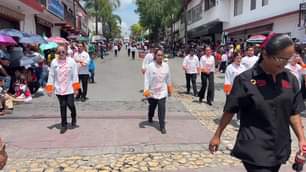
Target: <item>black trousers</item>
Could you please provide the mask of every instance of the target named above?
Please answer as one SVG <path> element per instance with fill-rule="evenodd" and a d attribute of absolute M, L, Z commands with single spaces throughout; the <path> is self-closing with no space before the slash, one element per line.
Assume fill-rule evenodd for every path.
<path fill-rule="evenodd" d="M 130 53 L 131 53 L 130 49 L 128 49 L 128 57 L 130 57 Z"/>
<path fill-rule="evenodd" d="M 104 51 L 102 47 L 101 49 L 101 53 L 100 51 L 101 55 L 101 59 L 104 59 Z"/>
<path fill-rule="evenodd" d="M 118 50 L 113 51 L 115 52 L 115 53 L 116 58 L 118 54 Z"/>
<path fill-rule="evenodd" d="M 226 69 L 226 61 L 222 61 L 220 65 L 220 72 L 223 72 L 224 73 Z"/>
<path fill-rule="evenodd" d="M 197 96 L 198 92 L 197 94 L 197 89 L 196 82 L 197 74 L 189 74 L 185 73 L 186 79 L 186 86 L 188 94 L 190 91 L 190 81 L 192 82 L 193 92 L 194 96 Z"/>
<path fill-rule="evenodd" d="M 81 98 L 86 98 L 87 94 L 88 84 L 89 79 L 89 75 L 87 74 L 80 74 L 79 77 L 79 81 L 80 81 L 82 85 L 82 89 L 79 90 L 79 95 L 76 97 Z"/>
<path fill-rule="evenodd" d="M 208 82 L 207 98 L 207 102 L 212 102 L 214 99 L 214 73 L 212 72 L 208 74 L 202 72 L 201 75 L 202 86 L 200 91 L 199 93 L 199 97 L 201 101 L 204 98 L 207 87 L 207 80 Z"/>
<path fill-rule="evenodd" d="M 136 52 L 132 51 L 132 59 L 135 60 L 135 58 Z"/>
<path fill-rule="evenodd" d="M 164 128 L 165 128 L 165 124 L 166 108 L 166 98 L 160 99 L 149 98 L 148 100 L 149 104 L 149 110 L 148 115 L 149 119 L 152 119 L 154 116 L 155 110 L 158 105 L 158 115 L 160 127 L 161 129 Z"/>
<path fill-rule="evenodd" d="M 247 171 L 248 172 L 278 172 L 281 166 L 281 164 L 276 166 L 270 167 L 265 167 L 257 166 L 243 162 L 243 164 L 245 168 Z"/>
<path fill-rule="evenodd" d="M 74 95 L 72 94 L 68 94 L 70 95 L 57 95 L 57 97 L 59 101 L 60 106 L 61 120 L 61 124 L 63 127 L 67 126 L 67 105 L 71 112 L 72 123 L 75 124 L 76 124 L 76 109 L 74 101 Z"/>

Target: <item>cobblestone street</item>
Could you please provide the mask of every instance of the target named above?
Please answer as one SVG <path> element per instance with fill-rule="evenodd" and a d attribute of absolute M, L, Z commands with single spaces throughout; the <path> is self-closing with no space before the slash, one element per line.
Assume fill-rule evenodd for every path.
<path fill-rule="evenodd" d="M 163 137 L 157 129 L 158 124 L 156 121 L 153 126 L 146 123 L 147 104 L 142 99 L 142 94 L 139 90 L 143 87 L 143 79 L 140 73 L 141 60 L 133 61 L 125 56 L 126 51 L 122 51 L 119 58 L 109 56 L 105 61 L 97 60 L 97 83 L 89 86 L 89 101 L 83 103 L 77 102 L 79 128 L 67 132 L 63 135 L 59 135 L 59 113 L 55 98 L 42 97 L 35 99 L 33 103 L 17 106 L 13 114 L 1 117 L 0 124 L 0 134 L 7 143 L 9 158 L 8 163 L 3 171 L 8 172 L 100 172 L 105 171 L 119 172 L 124 171 L 128 172 L 145 171 L 197 171 L 212 172 L 217 171 L 240 172 L 244 171 L 239 161 L 229 155 L 237 132 L 237 127 L 234 121 L 226 130 L 223 136 L 223 141 L 219 152 L 215 155 L 208 153 L 208 142 L 216 128 L 221 115 L 225 97 L 222 88 L 223 78 L 221 74 L 217 74 L 216 82 L 217 84 L 215 101 L 213 106 L 199 103 L 189 95 L 183 95 L 185 80 L 181 66 L 182 59 L 178 58 L 169 60 L 175 86 L 175 94 L 168 100 L 167 125 L 168 134 Z M 289 167 L 284 167 L 282 172 L 289 171 Z"/>

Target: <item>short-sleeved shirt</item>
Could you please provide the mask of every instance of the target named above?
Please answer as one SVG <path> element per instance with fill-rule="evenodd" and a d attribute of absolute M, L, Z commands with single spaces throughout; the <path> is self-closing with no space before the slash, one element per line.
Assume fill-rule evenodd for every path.
<path fill-rule="evenodd" d="M 253 68 L 244 72 L 235 78 L 232 90 L 226 101 L 224 112 L 237 113 L 239 112 L 241 116 L 240 123 L 240 128 L 237 136 L 236 143 L 232 152 L 232 155 L 248 163 L 259 166 L 274 166 L 285 162 L 288 160 L 291 150 L 291 139 L 289 125 L 290 117 L 303 111 L 305 107 L 296 77 L 293 75 L 286 69 L 276 76 L 276 80 L 274 83 L 272 76 L 265 73 L 257 62 Z"/>
<path fill-rule="evenodd" d="M 257 62 L 259 58 L 258 56 L 254 56 L 250 57 L 248 56 L 246 56 L 241 59 L 241 64 L 245 66 L 246 69 L 249 69 L 253 67 L 256 62 Z"/>
<path fill-rule="evenodd" d="M 199 62 L 199 58 L 195 55 L 192 56 L 188 55 L 184 58 L 183 64 L 184 65 L 182 66 L 186 68 L 186 73 L 189 74 L 194 74 L 198 73 L 198 69 L 200 66 Z"/>
<path fill-rule="evenodd" d="M 211 72 L 215 72 L 215 60 L 214 56 L 207 57 L 206 55 L 205 55 L 201 57 L 200 62 L 200 68 L 203 69 L 207 69 L 209 73 Z"/>

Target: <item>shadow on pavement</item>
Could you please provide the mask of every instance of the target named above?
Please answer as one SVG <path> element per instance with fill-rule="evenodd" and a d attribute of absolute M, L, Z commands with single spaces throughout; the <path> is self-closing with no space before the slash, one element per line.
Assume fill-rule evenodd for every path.
<path fill-rule="evenodd" d="M 61 128 L 61 124 L 60 123 L 54 124 L 53 125 L 46 127 L 51 130 L 55 128 L 55 129 L 60 130 Z M 71 130 L 75 129 L 80 127 L 81 126 L 77 125 L 74 127 L 70 124 L 68 124 L 68 129 Z"/>
<path fill-rule="evenodd" d="M 152 127 L 159 131 L 160 130 L 159 123 L 160 122 L 154 121 L 152 122 L 154 123 L 150 123 L 147 121 L 143 121 L 139 123 L 139 128 L 146 128 L 146 126 Z"/>

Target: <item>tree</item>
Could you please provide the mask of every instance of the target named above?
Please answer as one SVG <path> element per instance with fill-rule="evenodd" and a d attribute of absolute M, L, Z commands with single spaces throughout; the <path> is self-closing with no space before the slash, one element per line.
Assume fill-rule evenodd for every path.
<path fill-rule="evenodd" d="M 158 42 L 159 40 L 160 34 L 166 26 L 167 27 L 168 27 L 172 25 L 176 20 L 182 11 L 182 5 L 181 0 L 136 0 L 137 9 L 136 12 L 139 13 L 140 18 L 140 22 L 145 28 L 150 30 L 151 34 L 151 38 L 154 42 Z"/>
<path fill-rule="evenodd" d="M 139 40 L 141 37 L 144 31 L 144 30 L 143 26 L 139 23 L 135 24 L 133 24 L 130 29 L 131 29 L 131 34 L 134 39 Z"/>
<path fill-rule="evenodd" d="M 96 33 L 98 33 L 98 27 L 97 29 L 98 21 L 98 20 L 102 21 L 102 23 L 104 27 L 108 26 L 109 27 L 108 32 L 106 32 L 102 33 L 108 36 L 108 38 L 112 38 L 115 35 L 117 35 L 117 33 L 115 34 L 111 34 L 111 33 L 114 29 L 116 32 L 121 32 L 120 26 L 118 26 L 118 23 L 121 23 L 121 19 L 118 15 L 114 15 L 113 13 L 114 9 L 118 8 L 120 5 L 120 0 L 85 0 L 85 7 L 89 14 L 95 16 L 96 18 Z M 102 30 L 105 31 L 105 30 L 106 29 Z"/>

